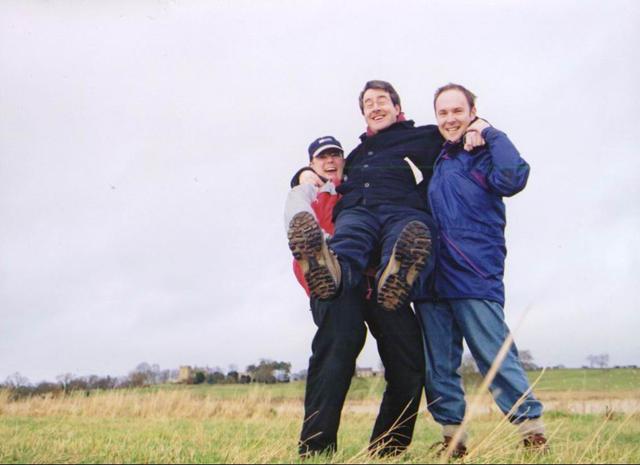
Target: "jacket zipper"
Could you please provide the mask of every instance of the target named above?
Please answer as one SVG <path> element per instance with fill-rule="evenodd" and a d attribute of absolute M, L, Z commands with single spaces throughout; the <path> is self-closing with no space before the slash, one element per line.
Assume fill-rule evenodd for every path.
<path fill-rule="evenodd" d="M 477 265 L 467 257 L 451 239 L 438 227 L 439 232 L 439 236 L 445 240 L 452 247 L 456 250 L 456 251 L 467 263 L 479 276 L 485 279 L 487 278 L 487 275 L 481 271 Z M 443 157 L 445 151 L 443 151 L 436 160 L 434 164 L 434 171 L 432 179 L 436 177 L 436 171 L 438 168 L 439 163 Z M 429 203 L 434 220 L 436 220 L 437 217 L 431 201 L 431 197 L 428 195 Z"/>
<path fill-rule="evenodd" d="M 436 231 L 438 238 L 437 244 L 439 245 L 441 233 L 434 207 L 429 194 L 429 189 L 432 184 L 433 180 L 436 176 L 437 170 L 444 153 L 444 151 L 441 151 L 434 163 L 433 173 L 427 189 L 427 200 L 429 204 L 431 210 L 431 214 L 433 219 L 436 226 Z M 437 291 L 437 286 L 436 281 L 439 265 L 437 257 L 433 257 L 435 258 L 430 288 L 435 301 L 439 301 L 440 298 Z M 437 251 L 438 256 L 439 255 L 440 251 Z"/>

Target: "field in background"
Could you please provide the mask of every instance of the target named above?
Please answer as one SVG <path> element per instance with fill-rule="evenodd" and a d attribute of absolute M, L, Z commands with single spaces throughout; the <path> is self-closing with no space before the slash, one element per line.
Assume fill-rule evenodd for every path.
<path fill-rule="evenodd" d="M 46 397 L 10 402 L 7 393 L 0 393 L 0 463 L 30 462 L 81 463 L 112 462 L 195 462 L 258 463 L 297 462 L 296 443 L 302 416 L 303 382 L 275 385 L 175 386 L 71 395 L 57 398 Z M 548 407 L 545 419 L 553 445 L 552 452 L 546 456 L 527 455 L 518 447 L 519 439 L 513 427 L 504 423 L 486 394 L 481 394 L 481 402 L 471 423 L 470 462 L 550 463 L 636 463 L 640 461 L 640 370 L 555 370 L 545 372 L 535 390 Z M 343 416 L 339 440 L 340 452 L 331 459 L 336 463 L 371 462 L 365 450 L 384 385 L 381 379 L 354 379 Z M 380 461 L 387 463 L 406 462 L 419 463 L 439 461 L 428 448 L 439 439 L 439 429 L 422 406 L 414 441 L 408 453 L 396 459 Z M 533 372 L 529 376 L 535 381 L 541 372 Z M 323 462 L 319 459 L 307 463 Z"/>

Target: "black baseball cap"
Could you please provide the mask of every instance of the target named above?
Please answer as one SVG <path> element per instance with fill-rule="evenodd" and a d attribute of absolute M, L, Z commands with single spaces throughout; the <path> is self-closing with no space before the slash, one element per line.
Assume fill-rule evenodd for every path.
<path fill-rule="evenodd" d="M 317 139 L 312 142 L 309 146 L 308 151 L 310 160 L 324 151 L 332 148 L 337 149 L 341 152 L 343 152 L 342 146 L 338 140 L 331 136 L 325 136 Z"/>

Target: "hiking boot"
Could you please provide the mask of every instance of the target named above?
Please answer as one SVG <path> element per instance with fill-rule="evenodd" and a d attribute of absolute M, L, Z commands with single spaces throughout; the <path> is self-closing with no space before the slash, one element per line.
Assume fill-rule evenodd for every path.
<path fill-rule="evenodd" d="M 328 299 L 334 297 L 338 289 L 341 277 L 340 266 L 336 257 L 327 245 L 322 231 L 312 214 L 308 212 L 301 212 L 294 215 L 290 223 L 288 233 L 289 247 L 295 259 L 300 266 L 310 291 L 312 297 L 320 299 Z"/>
<path fill-rule="evenodd" d="M 408 300 L 411 289 L 419 274 L 424 268 L 431 251 L 431 236 L 428 227 L 419 221 L 411 221 L 404 227 L 395 244 L 389 262 L 381 275 L 378 285 L 378 303 L 386 310 L 393 311 L 398 309 Z"/>
<path fill-rule="evenodd" d="M 452 437 L 444 436 L 443 441 L 433 444 L 429 449 L 433 449 L 437 448 L 436 454 L 439 456 L 443 456 L 447 451 L 452 440 Z M 467 455 L 467 449 L 464 444 L 459 442 L 456 446 L 451 453 L 451 458 L 456 459 L 461 459 Z"/>
<path fill-rule="evenodd" d="M 538 452 L 545 453 L 549 452 L 550 448 L 549 447 L 548 442 L 544 434 L 539 433 L 535 433 L 527 436 L 523 439 L 523 444 L 526 450 Z"/>

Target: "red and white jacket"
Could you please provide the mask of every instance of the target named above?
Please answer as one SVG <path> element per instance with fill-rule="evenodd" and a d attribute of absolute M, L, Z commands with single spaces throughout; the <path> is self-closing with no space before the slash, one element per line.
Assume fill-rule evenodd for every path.
<path fill-rule="evenodd" d="M 285 228 L 288 229 L 288 225 L 295 214 L 304 211 L 306 211 L 313 214 L 326 237 L 334 235 L 334 224 L 332 218 L 334 207 L 339 200 L 341 195 L 336 192 L 336 186 L 333 182 L 329 181 L 319 188 L 308 184 L 298 185 L 292 188 L 288 195 L 285 205 Z M 293 259 L 293 268 L 295 276 L 308 295 L 310 295 L 309 289 L 299 264 Z"/>

